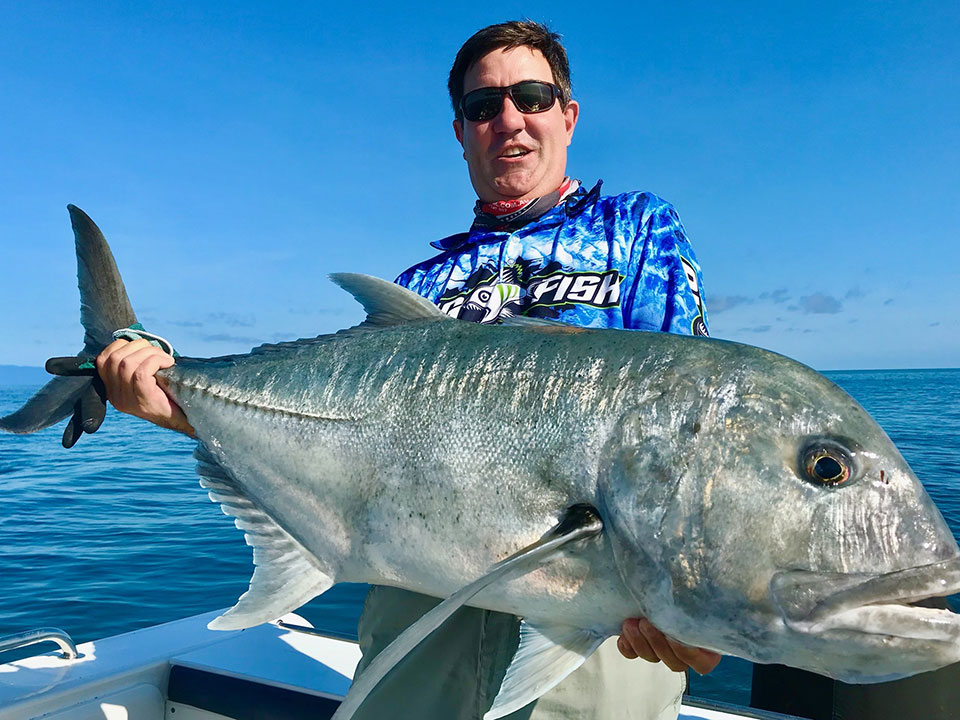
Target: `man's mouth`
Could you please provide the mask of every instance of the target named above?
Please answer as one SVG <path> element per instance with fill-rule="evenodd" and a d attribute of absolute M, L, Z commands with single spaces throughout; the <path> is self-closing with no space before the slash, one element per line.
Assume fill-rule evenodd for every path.
<path fill-rule="evenodd" d="M 517 148 L 511 148 L 501 152 L 498 156 L 499 159 L 514 160 L 524 157 L 532 152 L 524 148 Z"/>

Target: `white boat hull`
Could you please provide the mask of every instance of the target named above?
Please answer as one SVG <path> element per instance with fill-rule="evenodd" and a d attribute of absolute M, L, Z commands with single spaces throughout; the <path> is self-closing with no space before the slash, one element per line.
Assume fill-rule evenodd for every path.
<path fill-rule="evenodd" d="M 251 716 L 252 703 L 265 703 L 284 710 L 287 716 L 323 720 L 332 715 L 351 683 L 361 653 L 356 643 L 290 628 L 289 624 L 309 628 L 309 623 L 295 615 L 247 630 L 225 632 L 207 630 L 207 623 L 223 611 L 216 611 L 76 646 L 80 657 L 65 660 L 57 653 L 40 654 L 0 665 L 0 720 L 236 720 Z M 781 715 L 745 710 L 741 713 L 685 703 L 678 720 L 741 720 L 745 718 L 786 718 Z"/>

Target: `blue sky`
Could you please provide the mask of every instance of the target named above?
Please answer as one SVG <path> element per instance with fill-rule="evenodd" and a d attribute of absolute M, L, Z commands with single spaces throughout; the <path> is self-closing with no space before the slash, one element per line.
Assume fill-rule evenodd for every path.
<path fill-rule="evenodd" d="M 675 203 L 701 262 L 712 335 L 771 348 L 821 369 L 960 366 L 960 129 L 960 3 L 946 2 L 589 3 L 548 2 L 412 6 L 402 3 L 4 3 L 0 9 L 0 307 L 0 363 L 39 365 L 49 356 L 77 352 L 81 342 L 67 202 L 87 210 L 110 240 L 137 313 L 148 328 L 170 337 L 184 354 L 205 355 L 244 351 L 254 344 L 333 331 L 359 321 L 359 306 L 324 278 L 331 271 L 358 271 L 389 278 L 432 253 L 428 241 L 466 228 L 474 201 L 445 95 L 446 73 L 460 43 L 483 24 L 524 16 L 547 22 L 565 36 L 581 113 L 567 169 L 590 185 L 601 177 L 609 193 L 648 189 Z"/>

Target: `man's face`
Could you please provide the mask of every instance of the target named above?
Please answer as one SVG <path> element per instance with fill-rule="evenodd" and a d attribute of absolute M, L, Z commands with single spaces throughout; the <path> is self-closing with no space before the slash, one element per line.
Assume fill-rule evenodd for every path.
<path fill-rule="evenodd" d="M 558 100 L 549 111 L 533 114 L 522 114 L 509 97 L 505 95 L 501 112 L 490 120 L 478 122 L 454 120 L 454 129 L 458 140 L 462 145 L 472 184 L 479 198 L 485 202 L 512 199 L 526 200 L 544 195 L 557 189 L 565 177 L 567 149 L 571 141 L 578 115 L 578 104 L 571 100 L 563 110 Z M 464 94 L 482 87 L 506 87 L 525 80 L 536 80 L 555 83 L 549 64 L 540 51 L 522 46 L 510 50 L 496 49 L 484 56 L 467 70 L 464 80 Z"/>

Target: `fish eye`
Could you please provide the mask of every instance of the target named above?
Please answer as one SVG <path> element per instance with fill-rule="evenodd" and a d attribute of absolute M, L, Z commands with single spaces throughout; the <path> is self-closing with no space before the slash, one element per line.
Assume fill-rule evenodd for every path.
<path fill-rule="evenodd" d="M 801 467 L 806 479 L 816 484 L 834 487 L 843 485 L 849 482 L 853 474 L 853 461 L 849 454 L 841 447 L 833 443 L 821 442 L 807 447 L 803 452 L 801 460 Z"/>

